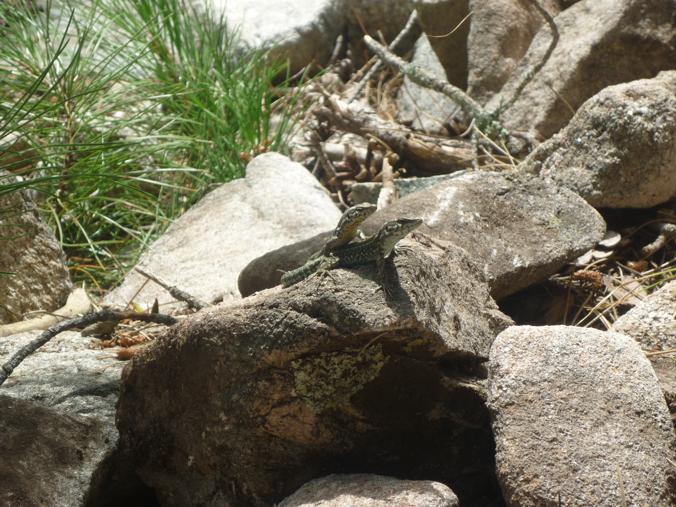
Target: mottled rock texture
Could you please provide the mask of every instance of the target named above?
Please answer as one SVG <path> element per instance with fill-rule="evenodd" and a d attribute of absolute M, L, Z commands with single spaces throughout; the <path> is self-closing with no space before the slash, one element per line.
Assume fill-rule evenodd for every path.
<path fill-rule="evenodd" d="M 644 208 L 656 206 L 676 195 L 676 70 L 660 73 L 656 78 L 639 80 L 608 87 L 584 103 L 562 131 L 538 147 L 521 165 L 524 170 L 536 173 L 579 194 L 595 207 L 624 208 Z"/>
<path fill-rule="evenodd" d="M 280 503 L 277 507 L 381 507 L 404 506 L 445 507 L 459 507 L 458 499 L 451 489 L 439 482 L 401 480 L 390 477 L 367 474 L 352 474 L 350 475 L 332 475 L 311 481 Z"/>
<path fill-rule="evenodd" d="M 211 308 L 181 322 L 133 358 L 124 372 L 117 419 L 121 441 L 144 481 L 156 490 L 164 505 L 196 506 L 214 498 L 223 504 L 270 505 L 283 499 L 311 478 L 358 469 L 366 472 L 443 482 L 474 506 L 497 500 L 492 465 L 492 444 L 482 393 L 482 366 L 495 335 L 510 324 L 491 299 L 480 273 L 462 250 L 449 244 L 443 249 L 424 239 L 404 241 L 389 270 L 391 297 L 378 290 L 373 266 L 333 271 L 324 280 L 314 277 L 285 290 L 273 289 L 234 304 Z"/>
<path fill-rule="evenodd" d="M 497 337 L 490 352 L 489 369 L 489 404 L 496 443 L 497 474 L 507 505 L 529 507 L 548 505 L 609 506 L 627 505 L 665 507 L 672 506 L 674 470 L 674 433 L 665 402 L 650 363 L 633 339 L 617 333 L 565 326 L 511 327 Z"/>
<path fill-rule="evenodd" d="M 0 196 L 0 324 L 21 321 L 27 313 L 33 311 L 52 311 L 64 305 L 72 287 L 68 271 L 65 265 L 65 257 L 60 245 L 53 232 L 42 219 L 34 201 L 26 191 L 17 191 Z M 9 183 L 11 177 L 0 171 L 0 184 Z"/>

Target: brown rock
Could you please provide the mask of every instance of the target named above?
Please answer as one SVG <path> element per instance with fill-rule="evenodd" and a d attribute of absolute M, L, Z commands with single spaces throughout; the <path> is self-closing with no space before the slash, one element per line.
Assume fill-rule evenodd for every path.
<path fill-rule="evenodd" d="M 559 43 L 546 65 L 525 88 L 516 103 L 502 115 L 502 121 L 507 129 L 528 131 L 547 139 L 564 126 L 583 102 L 607 86 L 637 79 L 654 77 L 659 71 L 672 68 L 676 57 L 676 30 L 673 17 L 674 7 L 672 0 L 585 0 L 576 3 L 555 18 L 560 34 Z M 545 24 L 535 37 L 527 53 L 502 90 L 489 101 L 488 109 L 492 111 L 501 103 L 510 99 L 525 73 L 541 60 L 551 40 L 551 32 Z"/>
<path fill-rule="evenodd" d="M 25 314 L 32 311 L 53 311 L 64 305 L 72 287 L 68 271 L 65 265 L 65 256 L 53 232 L 43 221 L 34 202 L 26 191 L 17 191 L 0 196 L 0 323 L 16 322 L 23 319 Z M 13 180 L 0 171 L 0 183 L 8 183 Z"/>
<path fill-rule="evenodd" d="M 523 170 L 536 173 L 579 194 L 595 207 L 624 208 L 643 208 L 652 207 L 667 201 L 676 194 L 676 71 L 661 72 L 656 78 L 634 81 L 606 88 L 584 103 L 566 127 L 559 133 L 538 147 L 520 166 Z"/>
<path fill-rule="evenodd" d="M 496 501 L 491 465 L 491 444 L 481 392 L 481 366 L 494 336 L 510 322 L 493 303 L 479 273 L 461 249 L 407 241 L 395 260 L 396 271 L 388 270 L 395 288 L 392 296 L 385 296 L 374 280 L 373 265 L 351 270 L 335 270 L 325 280 L 309 279 L 286 290 L 272 290 L 230 306 L 215 307 L 185 319 L 135 357 L 124 371 L 117 421 L 121 440 L 145 482 L 155 489 L 164 505 L 194 506 L 210 500 L 220 505 L 269 505 L 284 498 L 313 477 L 357 469 L 374 473 L 442 481 L 473 505 L 487 505 L 486 498 Z"/>

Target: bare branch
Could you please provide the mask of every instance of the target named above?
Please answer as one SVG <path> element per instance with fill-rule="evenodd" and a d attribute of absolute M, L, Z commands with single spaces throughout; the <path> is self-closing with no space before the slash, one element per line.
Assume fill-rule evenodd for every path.
<path fill-rule="evenodd" d="M 48 329 L 26 345 L 22 347 L 6 362 L 0 368 L 0 384 L 1 386 L 4 382 L 19 364 L 27 357 L 45 344 L 54 337 L 64 331 L 71 329 L 90 325 L 97 322 L 106 321 L 120 321 L 130 319 L 163 324 L 168 325 L 174 325 L 178 320 L 169 315 L 124 311 L 118 311 L 110 309 L 104 309 L 97 312 L 87 314 L 83 316 L 64 321 Z"/>
<path fill-rule="evenodd" d="M 138 266 L 134 269 L 143 276 L 151 280 L 159 285 L 169 292 L 170 295 L 176 299 L 185 302 L 191 309 L 200 310 L 209 306 L 208 304 L 191 295 L 175 286 L 171 286 L 166 282 L 159 278 L 145 271 Z"/>

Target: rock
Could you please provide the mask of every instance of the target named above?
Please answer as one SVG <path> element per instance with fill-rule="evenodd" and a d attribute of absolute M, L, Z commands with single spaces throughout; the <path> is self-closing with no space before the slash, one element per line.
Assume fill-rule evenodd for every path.
<path fill-rule="evenodd" d="M 413 6 L 417 9 L 419 21 L 431 45 L 444 69 L 448 82 L 462 89 L 467 89 L 467 38 L 470 27 L 470 23 L 466 18 L 470 12 L 469 7 L 469 0 L 413 0 Z"/>
<path fill-rule="evenodd" d="M 468 94 L 481 104 L 485 104 L 507 81 L 528 49 L 533 37 L 546 21 L 530 3 L 517 0 L 470 0 L 469 9 L 472 13 L 467 42 L 468 80 Z M 556 0 L 541 1 L 542 6 L 554 17 L 561 11 Z"/>
<path fill-rule="evenodd" d="M 378 290 L 373 266 L 334 271 L 321 283 L 310 279 L 283 291 L 274 289 L 232 304 L 211 308 L 186 318 L 139 353 L 125 369 L 117 419 L 124 450 L 129 453 L 143 481 L 155 489 L 161 504 L 188 506 L 210 502 L 214 505 L 273 505 L 314 477 L 353 470 L 445 482 L 470 505 L 492 505 L 499 498 L 493 478 L 490 432 L 482 396 L 482 362 L 495 335 L 510 323 L 490 298 L 480 274 L 461 249 L 406 240 L 395 260 L 396 271 L 387 270 L 394 284 L 392 297 Z"/>
<path fill-rule="evenodd" d="M 286 244 L 335 227 L 341 214 L 321 185 L 304 167 L 277 153 L 266 153 L 257 157 L 248 165 L 245 178 L 227 183 L 210 193 L 178 219 L 142 256 L 139 264 L 143 269 L 198 298 L 209 302 L 221 297 L 225 300 L 237 300 L 237 276 L 250 261 L 268 251 Z M 108 304 L 126 305 L 133 296 L 135 301 L 149 305 L 157 298 L 162 306 L 175 301 L 165 290 L 153 283 L 149 283 L 137 294 L 145 278 L 132 270 L 121 285 L 104 298 Z"/>
<path fill-rule="evenodd" d="M 499 299 L 545 279 L 564 265 L 588 250 L 604 237 L 605 225 L 602 217 L 581 198 L 566 189 L 559 188 L 525 174 L 480 172 L 455 173 L 446 181 L 402 198 L 384 210 L 376 212 L 361 227 L 366 234 L 374 234 L 385 221 L 403 217 L 420 217 L 425 221 L 418 231 L 462 247 L 481 268 L 487 278 L 492 296 Z M 289 268 L 288 256 L 293 247 L 268 253 L 265 264 L 256 259 L 258 289 L 273 286 L 280 278 L 275 272 L 282 266 Z M 312 238 L 303 243 L 304 248 L 316 250 L 324 244 L 320 238 Z M 245 282 L 240 276 L 240 287 Z"/>
<path fill-rule="evenodd" d="M 661 72 L 656 78 L 635 81 L 606 88 L 583 104 L 567 126 L 558 134 L 538 147 L 521 165 L 524 170 L 537 173 L 579 194 L 595 207 L 626 208 L 644 208 L 656 206 L 676 195 L 676 71 Z"/>
<path fill-rule="evenodd" d="M 117 399 L 123 363 L 116 359 L 115 350 L 93 348 L 90 339 L 82 338 L 78 332 L 67 331 L 59 334 L 24 360 L 14 371 L 0 388 L 0 393 L 34 402 L 68 415 L 92 417 L 107 423 L 112 433 L 116 433 L 114 426 L 115 406 Z M 0 365 L 8 360 L 18 349 L 27 344 L 39 335 L 39 330 L 5 337 L 0 340 Z"/>
<path fill-rule="evenodd" d="M 0 456 L 0 504 L 8 506 L 83 506 L 91 478 L 111 443 L 108 430 L 94 418 L 71 416 L 9 396 L 0 395 Z"/>
<path fill-rule="evenodd" d="M 451 489 L 439 482 L 401 480 L 389 477 L 366 474 L 356 474 L 352 475 L 332 475 L 311 481 L 280 503 L 278 507 L 379 507 L 402 506 L 455 507 L 459 506 L 458 499 Z"/>
<path fill-rule="evenodd" d="M 560 40 L 550 59 L 525 88 L 515 104 L 502 114 L 503 125 L 510 130 L 527 131 L 546 139 L 564 127 L 582 103 L 607 86 L 638 79 L 654 77 L 660 70 L 671 69 L 676 58 L 676 33 L 673 16 L 674 6 L 672 0 L 582 0 L 560 13 L 555 19 L 560 33 Z M 527 72 L 541 59 L 551 40 L 550 28 L 545 24 L 535 37 L 523 59 L 501 91 L 488 102 L 488 110 L 493 111 L 503 102 L 509 100 Z"/>
<path fill-rule="evenodd" d="M 427 188 L 439 183 L 458 177 L 461 172 L 456 172 L 452 174 L 430 176 L 426 177 L 398 178 L 393 181 L 397 192 L 400 198 L 410 194 Z M 382 185 L 380 182 L 358 182 L 350 186 L 349 199 L 352 204 L 357 204 L 365 202 L 376 204 Z"/>
<path fill-rule="evenodd" d="M 663 287 L 649 296 L 646 300 L 623 315 L 613 324 L 612 330 L 626 335 L 634 339 L 644 351 L 650 352 L 671 351 L 676 350 L 676 281 L 671 281 Z M 656 373 L 673 417 L 676 419 L 676 359 L 673 355 L 651 355 L 649 358 Z"/>
<path fill-rule="evenodd" d="M 387 40 L 392 40 L 404 26 L 411 11 L 409 3 L 393 0 L 374 2 L 367 0 L 317 0 L 310 2 L 299 0 L 288 0 L 284 2 L 273 0 L 211 0 L 215 16 L 225 15 L 230 26 L 236 26 L 243 42 L 250 47 L 271 49 L 273 55 L 289 61 L 292 70 L 296 71 L 310 64 L 326 64 L 339 34 L 345 34 L 358 64 L 362 59 L 363 47 L 361 40 L 364 28 L 368 34 L 381 30 Z M 387 16 L 383 18 L 383 12 L 387 12 Z"/>
<path fill-rule="evenodd" d="M 65 261 L 65 256 L 61 247 L 53 232 L 42 219 L 34 202 L 26 191 L 17 191 L 0 196 L 0 236 L 2 243 L 0 250 L 0 324 L 21 321 L 27 313 L 33 311 L 52 311 L 64 305 L 72 287 Z M 0 170 L 0 183 L 7 184 L 15 180 Z"/>
<path fill-rule="evenodd" d="M 633 340 L 617 333 L 565 326 L 511 327 L 497 337 L 490 352 L 488 401 L 496 443 L 497 475 L 508 506 L 570 505 L 601 506 L 635 505 L 670 506 L 669 478 L 672 473 L 674 433 L 667 408 L 649 362 Z"/>
<path fill-rule="evenodd" d="M 451 116 L 458 110 L 458 106 L 446 96 L 440 93 L 418 85 L 405 76 L 397 97 L 397 119 L 403 123 L 410 123 L 414 129 L 433 134 L 443 134 L 448 135 L 447 125 Z M 425 69 L 428 73 L 446 82 L 445 71 L 434 52 L 426 35 L 422 34 L 415 45 L 414 52 L 411 62 Z"/>

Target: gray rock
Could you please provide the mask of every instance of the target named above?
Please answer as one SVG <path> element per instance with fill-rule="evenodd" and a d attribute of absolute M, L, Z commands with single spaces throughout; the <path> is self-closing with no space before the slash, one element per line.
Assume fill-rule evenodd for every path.
<path fill-rule="evenodd" d="M 91 339 L 83 338 L 78 332 L 66 331 L 58 335 L 24 360 L 14 371 L 0 388 L 0 394 L 7 395 L 31 401 L 65 414 L 91 417 L 107 423 L 114 433 L 115 406 L 117 399 L 122 368 L 124 363 L 116 359 L 115 349 L 101 349 L 93 347 Z M 5 337 L 0 340 L 0 364 L 4 363 L 19 349 L 38 336 L 41 331 L 33 331 Z"/>
<path fill-rule="evenodd" d="M 482 172 L 455 173 L 445 182 L 407 196 L 368 218 L 362 228 L 366 234 L 374 234 L 385 221 L 403 217 L 421 217 L 425 222 L 418 230 L 433 237 L 450 242 L 465 249 L 481 267 L 488 281 L 492 297 L 499 299 L 546 278 L 565 264 L 590 249 L 604 236 L 605 224 L 601 216 L 581 198 L 566 189 L 557 187 L 526 174 Z M 288 256 L 293 247 L 267 254 L 265 264 L 256 260 L 258 288 L 274 286 L 279 277 L 275 273 L 282 266 L 289 268 Z M 316 249 L 322 246 L 321 238 L 315 238 L 303 243 L 304 249 Z M 240 276 L 240 285 L 245 281 Z"/>
<path fill-rule="evenodd" d="M 507 81 L 527 51 L 535 34 L 546 21 L 529 3 L 518 0 L 469 0 L 471 14 L 467 45 L 468 75 L 468 94 L 481 104 L 485 104 Z M 541 1 L 542 6 L 554 17 L 561 11 L 556 0 Z"/>
<path fill-rule="evenodd" d="M 648 352 L 671 351 L 676 350 L 676 281 L 672 281 L 652 294 L 644 301 L 619 318 L 612 326 L 612 330 L 626 335 L 636 340 L 641 348 Z M 673 354 L 653 355 L 649 357 L 658 378 L 673 417 L 676 417 L 676 359 Z"/>
<path fill-rule="evenodd" d="M 419 21 L 425 33 L 429 38 L 429 42 L 444 69 L 448 82 L 462 89 L 467 87 L 467 38 L 470 28 L 470 24 L 468 20 L 463 21 L 469 13 L 469 0 L 413 0 L 413 5 L 417 9 Z"/>
<path fill-rule="evenodd" d="M 637 79 L 654 77 L 660 70 L 671 69 L 676 58 L 676 31 L 673 17 L 674 5 L 672 0 L 582 0 L 560 13 L 555 19 L 560 33 L 559 43 L 545 66 L 525 88 L 516 103 L 502 115 L 503 124 L 510 130 L 529 131 L 546 139 L 563 127 L 582 103 L 607 86 Z M 488 109 L 493 110 L 502 102 L 510 99 L 525 73 L 540 61 L 551 40 L 551 32 L 545 24 L 535 37 L 527 53 L 502 90 L 489 101 Z"/>
<path fill-rule="evenodd" d="M 676 71 L 661 72 L 656 78 L 635 81 L 606 88 L 583 104 L 567 126 L 558 134 L 538 147 L 521 165 L 524 170 L 537 173 L 579 194 L 595 207 L 625 208 L 643 208 L 656 206 L 676 195 Z"/>
<path fill-rule="evenodd" d="M 401 480 L 389 477 L 367 474 L 356 474 L 354 475 L 332 475 L 311 481 L 280 503 L 277 507 L 383 507 L 400 506 L 455 507 L 459 505 L 457 497 L 450 488 L 441 483 L 430 481 L 423 481 Z"/>
<path fill-rule="evenodd" d="M 315 0 L 311 2 L 300 0 L 289 0 L 282 2 L 275 0 L 212 0 L 216 15 L 224 14 L 230 25 L 237 27 L 243 42 L 249 46 L 270 49 L 274 55 L 284 58 L 288 58 L 292 69 L 297 70 L 309 64 L 325 64 L 331 54 L 337 35 L 346 33 L 356 59 L 361 60 L 362 23 L 368 33 L 374 33 L 378 30 L 382 31 L 387 40 L 391 40 L 403 28 L 411 10 L 408 2 L 393 0 L 375 2 L 371 0 Z"/>
<path fill-rule="evenodd" d="M 53 232 L 43 221 L 34 202 L 26 191 L 18 191 L 0 196 L 0 236 L 1 240 L 0 255 L 0 324 L 21 321 L 27 313 L 33 311 L 52 311 L 64 305 L 72 287 L 68 271 L 65 265 L 65 256 Z M 13 178 L 0 170 L 0 184 L 14 182 Z"/>
<path fill-rule="evenodd" d="M 437 184 L 460 176 L 461 172 L 456 172 L 452 174 L 438 175 L 425 177 L 399 178 L 394 180 L 394 184 L 397 192 L 400 198 Z M 377 182 L 360 182 L 353 184 L 350 188 L 349 199 L 352 204 L 357 204 L 366 202 L 376 204 L 383 183 Z"/>
<path fill-rule="evenodd" d="M 391 297 L 378 290 L 373 266 L 334 271 L 325 280 L 307 280 L 286 290 L 273 289 L 227 306 L 214 307 L 186 318 L 135 356 L 124 372 L 117 419 L 123 449 L 129 452 L 142 479 L 157 491 L 162 504 L 187 506 L 202 504 L 211 498 L 215 505 L 269 505 L 284 498 L 313 477 L 357 468 L 381 474 L 435 477 L 447 484 L 461 497 L 476 502 L 487 496 L 496 502 L 492 465 L 490 433 L 483 397 L 481 361 L 485 359 L 494 336 L 510 323 L 490 298 L 481 275 L 460 248 L 406 240 L 388 272 L 393 284 Z"/>
<path fill-rule="evenodd" d="M 507 505 L 523 507 L 549 505 L 612 506 L 625 505 L 670 507 L 669 477 L 673 480 L 674 434 L 668 411 L 649 361 L 631 338 L 615 333 L 567 326 L 511 327 L 497 337 L 490 352 L 489 371 L 489 404 L 496 443 L 497 472 Z"/>
<path fill-rule="evenodd" d="M 66 507 L 83 505 L 92 476 L 111 444 L 108 429 L 94 418 L 70 416 L 26 401 L 0 394 L 0 456 L 0 504 L 19 507 L 38 506 Z"/>
<path fill-rule="evenodd" d="M 405 76 L 397 97 L 397 117 L 400 122 L 411 124 L 414 129 L 433 134 L 448 134 L 447 125 L 451 116 L 458 110 L 458 106 L 446 96 L 440 93 L 418 85 Z M 411 62 L 441 80 L 446 81 L 445 72 L 432 48 L 426 35 L 422 34 L 415 45 L 414 52 Z"/>
<path fill-rule="evenodd" d="M 142 256 L 139 265 L 145 270 L 207 302 L 220 298 L 231 300 L 239 298 L 237 287 L 237 278 L 241 270 L 253 259 L 274 248 L 334 228 L 340 217 L 340 212 L 318 181 L 302 166 L 277 153 L 266 153 L 257 157 L 248 165 L 245 178 L 227 183 L 210 193 L 178 219 Z M 146 279 L 132 270 L 121 285 L 104 298 L 108 304 L 125 305 L 133 296 L 136 301 L 150 306 L 156 297 L 163 306 L 175 300 L 163 289 L 150 282 L 137 294 Z"/>

